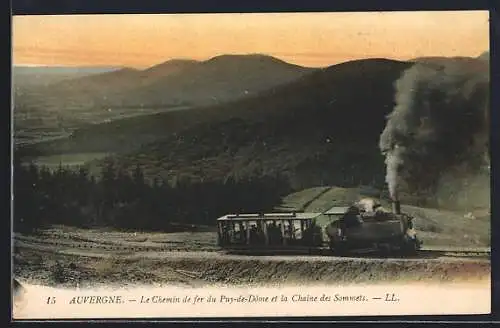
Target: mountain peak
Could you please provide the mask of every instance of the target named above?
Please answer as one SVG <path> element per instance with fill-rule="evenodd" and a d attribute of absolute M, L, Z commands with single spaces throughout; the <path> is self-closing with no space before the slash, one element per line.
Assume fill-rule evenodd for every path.
<path fill-rule="evenodd" d="M 171 59 L 159 64 L 157 64 L 146 69 L 143 71 L 149 71 L 161 69 L 168 69 L 185 67 L 199 63 L 197 60 L 189 59 Z"/>
<path fill-rule="evenodd" d="M 250 54 L 225 54 L 216 56 L 209 59 L 204 62 L 207 63 L 217 63 L 224 62 L 222 63 L 233 62 L 265 62 L 277 64 L 281 64 L 293 66 L 297 66 L 284 61 L 275 57 L 268 55 L 256 53 L 252 53 Z"/>

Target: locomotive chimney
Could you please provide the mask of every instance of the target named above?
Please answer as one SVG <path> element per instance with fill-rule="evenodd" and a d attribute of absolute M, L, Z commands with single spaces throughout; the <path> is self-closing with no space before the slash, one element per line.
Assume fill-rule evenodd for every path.
<path fill-rule="evenodd" d="M 393 213 L 397 214 L 401 214 L 400 202 L 397 198 L 396 200 L 393 200 L 392 205 L 393 209 Z"/>

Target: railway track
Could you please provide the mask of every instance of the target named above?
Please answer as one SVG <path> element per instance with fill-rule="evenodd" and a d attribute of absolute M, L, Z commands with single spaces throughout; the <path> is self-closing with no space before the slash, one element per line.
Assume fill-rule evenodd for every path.
<path fill-rule="evenodd" d="M 14 246 L 16 245 L 16 241 L 26 244 L 34 246 L 38 245 L 55 246 L 66 248 L 72 248 L 94 250 L 117 251 L 133 251 L 137 252 L 168 251 L 170 252 L 175 251 L 189 251 L 192 247 L 185 246 L 181 247 L 172 245 L 165 246 L 165 245 L 150 246 L 138 245 L 124 245 L 117 242 L 84 241 L 76 242 L 65 239 L 57 240 L 46 240 L 38 238 L 14 236 Z M 207 251 L 211 251 L 211 249 L 207 249 Z M 217 250 L 215 247 L 213 251 Z"/>
<path fill-rule="evenodd" d="M 218 253 L 222 250 L 213 245 L 199 245 L 202 247 L 193 249 L 194 244 L 188 245 L 184 245 L 178 242 L 176 243 L 156 245 L 138 245 L 139 242 L 125 242 L 84 240 L 77 241 L 69 238 L 52 239 L 47 239 L 23 236 L 14 236 L 14 247 L 18 246 L 33 248 L 40 246 L 55 247 L 63 249 L 75 249 L 93 251 L 91 250 L 110 252 L 139 252 L 143 253 L 152 252 L 189 252 L 198 251 Z M 443 257 L 484 258 L 490 258 L 491 254 L 491 250 L 484 248 L 456 248 L 424 247 L 417 254 L 417 258 Z M 320 255 L 327 256 L 331 255 L 327 246 L 319 249 L 314 250 L 310 255 Z M 246 254 L 251 255 L 259 255 L 255 251 L 247 251 Z M 359 253 L 360 256 L 366 257 L 366 254 Z M 262 255 L 273 255 L 271 252 Z M 294 255 L 292 252 L 288 255 Z"/>

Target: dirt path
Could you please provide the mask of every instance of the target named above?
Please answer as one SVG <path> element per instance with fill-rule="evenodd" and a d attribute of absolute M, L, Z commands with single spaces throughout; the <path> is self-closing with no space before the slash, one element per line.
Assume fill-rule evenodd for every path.
<path fill-rule="evenodd" d="M 189 259 L 224 259 L 238 261 L 260 260 L 267 261 L 319 262 L 335 262 L 339 260 L 381 262 L 402 261 L 415 262 L 428 261 L 451 262 L 461 261 L 462 262 L 483 262 L 490 263 L 489 259 L 478 256 L 458 256 L 446 255 L 446 252 L 436 251 L 425 252 L 414 258 L 377 258 L 368 256 L 358 257 L 339 257 L 323 255 L 242 255 L 225 253 L 220 251 L 192 251 L 164 249 L 157 249 L 130 247 L 118 248 L 95 245 L 76 246 L 70 243 L 66 244 L 54 243 L 40 243 L 34 240 L 16 240 L 15 245 L 17 249 L 29 249 L 61 254 L 85 257 L 112 258 L 120 257 L 126 259 L 142 259 L 144 258 L 162 260 L 160 259 L 184 258 Z M 452 248 L 449 252 L 456 252 Z"/>
<path fill-rule="evenodd" d="M 15 241 L 14 268 L 15 276 L 21 280 L 41 283 L 49 285 L 88 286 L 119 284 L 120 286 L 138 284 L 196 286 L 215 284 L 231 285 L 294 284 L 326 283 L 331 284 L 420 281 L 465 281 L 490 279 L 490 259 L 478 258 L 456 258 L 448 256 L 440 256 L 425 258 L 365 258 L 322 256 L 258 256 L 234 255 L 211 251 L 160 251 L 156 250 L 140 251 L 130 250 L 126 251 L 101 248 L 76 248 L 69 244 L 65 246 L 39 243 L 34 240 Z"/>

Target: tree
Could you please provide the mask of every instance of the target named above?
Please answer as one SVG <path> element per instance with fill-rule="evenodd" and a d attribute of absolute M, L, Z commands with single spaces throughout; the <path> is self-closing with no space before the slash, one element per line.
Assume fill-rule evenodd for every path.
<path fill-rule="evenodd" d="M 134 183 L 137 187 L 141 187 L 145 185 L 145 181 L 144 174 L 139 164 L 137 164 L 133 172 L 133 176 L 132 176 Z"/>
<path fill-rule="evenodd" d="M 98 215 L 100 219 L 107 223 L 112 223 L 111 211 L 113 210 L 117 196 L 116 185 L 116 179 L 114 163 L 111 159 L 108 159 L 102 168 L 101 175 L 101 180 L 100 185 L 101 195 L 100 195 Z"/>

